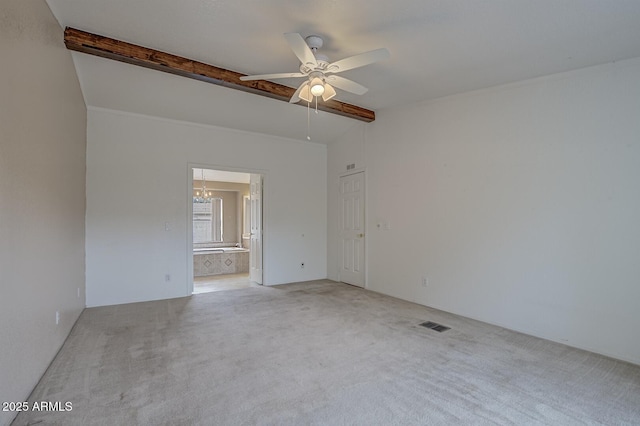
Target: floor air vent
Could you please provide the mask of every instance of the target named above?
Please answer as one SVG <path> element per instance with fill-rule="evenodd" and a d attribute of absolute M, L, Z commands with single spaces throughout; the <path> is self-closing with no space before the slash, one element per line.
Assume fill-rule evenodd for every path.
<path fill-rule="evenodd" d="M 448 327 L 429 321 L 426 322 L 420 324 L 420 325 L 427 328 L 434 330 L 438 332 L 443 332 L 451 329 Z"/>

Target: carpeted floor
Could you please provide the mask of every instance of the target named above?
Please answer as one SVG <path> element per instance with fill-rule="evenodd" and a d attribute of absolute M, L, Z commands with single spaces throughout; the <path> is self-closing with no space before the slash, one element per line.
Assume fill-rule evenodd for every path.
<path fill-rule="evenodd" d="M 33 393 L 30 401 L 72 402 L 72 412 L 22 412 L 13 424 L 106 425 L 227 425 L 278 424 L 374 425 L 531 424 L 566 425 L 583 424 L 640 425 L 640 367 L 331 281 L 315 282 L 197 294 L 189 298 L 85 309 L 64 346 Z M 442 334 L 418 325 L 428 320 L 452 327 Z"/>

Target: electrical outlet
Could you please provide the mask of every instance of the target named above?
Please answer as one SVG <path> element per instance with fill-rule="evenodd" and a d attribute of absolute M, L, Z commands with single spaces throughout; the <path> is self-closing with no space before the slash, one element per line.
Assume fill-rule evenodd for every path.
<path fill-rule="evenodd" d="M 426 277 L 422 277 L 422 282 L 421 280 L 422 286 L 423 287 L 428 287 L 429 283 L 428 278 Z"/>
<path fill-rule="evenodd" d="M 171 276 L 170 274 L 166 274 L 165 276 L 165 280 L 166 282 L 170 282 L 171 280 Z"/>
<path fill-rule="evenodd" d="M 59 311 L 56 311 L 55 318 L 56 325 L 58 325 L 60 320 L 60 316 Z"/>

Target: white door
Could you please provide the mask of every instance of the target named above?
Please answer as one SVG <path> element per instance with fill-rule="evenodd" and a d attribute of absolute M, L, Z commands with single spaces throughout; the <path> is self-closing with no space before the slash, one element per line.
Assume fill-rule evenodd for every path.
<path fill-rule="evenodd" d="M 341 177 L 340 182 L 341 205 L 340 252 L 340 281 L 361 287 L 365 286 L 365 243 L 364 224 L 365 214 L 364 209 L 365 205 L 364 194 L 364 171 L 355 174 Z"/>
<path fill-rule="evenodd" d="M 263 264 L 262 259 L 262 187 L 262 176 L 259 174 L 251 174 L 250 177 L 250 242 L 250 280 L 262 285 Z"/>

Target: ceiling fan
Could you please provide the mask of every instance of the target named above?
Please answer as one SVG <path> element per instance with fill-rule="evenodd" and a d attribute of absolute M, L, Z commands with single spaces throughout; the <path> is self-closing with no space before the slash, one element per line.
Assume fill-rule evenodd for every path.
<path fill-rule="evenodd" d="M 317 51 L 323 44 L 323 39 L 315 34 L 304 38 L 299 33 L 285 33 L 284 35 L 291 48 L 301 63 L 300 72 L 253 75 L 239 77 L 243 81 L 305 77 L 306 79 L 298 88 L 291 98 L 289 103 L 297 103 L 300 99 L 310 103 L 314 98 L 322 97 L 326 101 L 336 96 L 335 87 L 357 95 L 361 95 L 367 92 L 367 88 L 351 80 L 334 74 L 371 64 L 390 57 L 389 51 L 384 48 L 374 50 L 329 63 L 328 57 Z"/>

